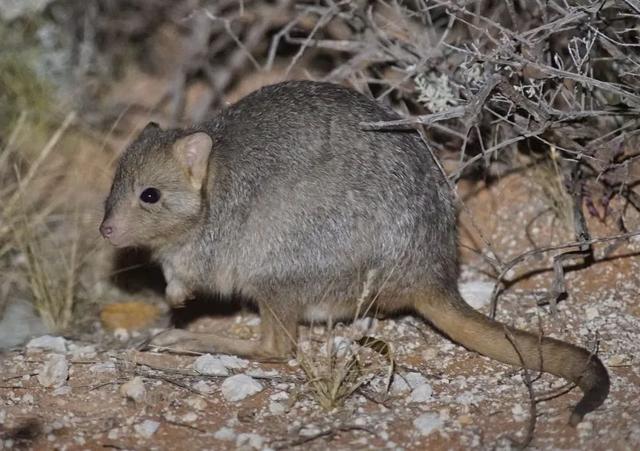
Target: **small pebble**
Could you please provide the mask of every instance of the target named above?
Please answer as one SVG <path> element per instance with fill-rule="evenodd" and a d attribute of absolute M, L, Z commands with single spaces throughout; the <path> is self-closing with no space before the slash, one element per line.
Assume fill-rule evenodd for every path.
<path fill-rule="evenodd" d="M 69 350 L 74 360 L 80 360 L 91 359 L 95 358 L 97 354 L 95 346 L 90 345 L 84 346 L 78 346 L 73 343 L 69 343 Z"/>
<path fill-rule="evenodd" d="M 241 369 L 245 368 L 249 366 L 249 360 L 242 359 L 236 356 L 228 355 L 219 355 L 218 358 L 226 368 L 233 369 Z"/>
<path fill-rule="evenodd" d="M 280 415 L 286 412 L 286 407 L 283 403 L 279 402 L 271 401 L 269 404 L 269 410 L 271 414 L 276 415 Z"/>
<path fill-rule="evenodd" d="M 521 404 L 516 404 L 511 410 L 513 417 L 516 421 L 521 421 L 525 420 L 527 416 L 524 409 Z"/>
<path fill-rule="evenodd" d="M 213 386 L 207 382 L 205 381 L 200 380 L 193 384 L 192 387 L 194 389 L 201 393 L 206 394 L 210 394 L 214 392 L 215 390 Z"/>
<path fill-rule="evenodd" d="M 136 402 L 141 402 L 145 399 L 146 391 L 142 378 L 138 376 L 136 376 L 124 384 L 120 388 L 120 393 L 127 398 L 132 400 Z"/>
<path fill-rule="evenodd" d="M 229 371 L 222 361 L 219 357 L 215 357 L 210 354 L 205 354 L 200 356 L 194 361 L 193 366 L 194 370 L 199 373 L 204 375 L 217 376 L 229 376 Z"/>
<path fill-rule="evenodd" d="M 591 321 L 598 317 L 599 313 L 598 308 L 594 307 L 588 307 L 585 312 L 586 318 L 587 320 Z"/>
<path fill-rule="evenodd" d="M 394 394 L 401 394 L 409 391 L 427 383 L 427 379 L 421 374 L 416 372 L 410 372 L 403 375 L 395 375 L 393 381 L 391 385 L 391 392 Z"/>
<path fill-rule="evenodd" d="M 197 410 L 204 410 L 207 406 L 207 404 L 205 400 L 198 396 L 192 396 L 188 398 L 187 398 L 185 402 L 187 405 Z"/>
<path fill-rule="evenodd" d="M 222 428 L 215 432 L 213 436 L 214 436 L 214 438 L 218 440 L 231 441 L 235 439 L 236 435 L 234 430 L 230 428 L 226 427 L 222 427 Z"/>
<path fill-rule="evenodd" d="M 156 432 L 160 425 L 160 423 L 156 421 L 150 420 L 144 420 L 143 422 L 135 425 L 134 428 L 135 432 L 140 436 L 144 438 L 149 438 Z"/>
<path fill-rule="evenodd" d="M 252 433 L 239 433 L 236 439 L 236 447 L 242 449 L 250 448 L 257 449 L 262 449 L 264 442 L 264 438 L 258 434 Z"/>
<path fill-rule="evenodd" d="M 224 398 L 228 401 L 234 402 L 239 401 L 262 391 L 263 389 L 262 385 L 257 381 L 251 377 L 245 374 L 239 374 L 227 378 L 221 385 L 221 391 Z"/>
<path fill-rule="evenodd" d="M 68 385 L 64 385 L 62 386 L 57 388 L 51 393 L 55 396 L 65 396 L 69 395 L 72 391 L 71 387 Z"/>
<path fill-rule="evenodd" d="M 443 424 L 442 420 L 439 414 L 433 413 L 425 413 L 421 415 L 414 419 L 413 424 L 419 433 L 424 436 L 430 435 L 433 432 L 441 428 Z"/>
<path fill-rule="evenodd" d="M 182 416 L 181 420 L 185 423 L 191 423 L 197 421 L 198 417 L 198 415 L 193 412 L 189 412 Z"/>
<path fill-rule="evenodd" d="M 431 385 L 427 383 L 423 383 L 425 384 L 420 385 L 413 389 L 411 393 L 408 398 L 409 402 L 416 403 L 424 403 L 430 401 L 432 397 L 433 390 Z"/>

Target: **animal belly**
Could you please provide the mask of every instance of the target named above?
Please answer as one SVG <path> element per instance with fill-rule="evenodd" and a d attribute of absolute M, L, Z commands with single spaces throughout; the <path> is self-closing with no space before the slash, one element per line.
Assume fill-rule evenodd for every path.
<path fill-rule="evenodd" d="M 333 322 L 356 319 L 356 307 L 350 303 L 338 303 L 336 304 L 324 303 L 308 305 L 304 313 L 304 320 L 310 323 L 329 322 L 329 321 Z"/>

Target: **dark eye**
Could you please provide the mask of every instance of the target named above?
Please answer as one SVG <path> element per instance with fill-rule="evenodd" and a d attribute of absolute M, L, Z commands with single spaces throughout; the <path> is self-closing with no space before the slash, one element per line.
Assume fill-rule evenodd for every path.
<path fill-rule="evenodd" d="M 140 198 L 143 202 L 148 203 L 157 203 L 160 198 L 161 194 L 159 190 L 155 188 L 147 188 L 140 194 Z"/>

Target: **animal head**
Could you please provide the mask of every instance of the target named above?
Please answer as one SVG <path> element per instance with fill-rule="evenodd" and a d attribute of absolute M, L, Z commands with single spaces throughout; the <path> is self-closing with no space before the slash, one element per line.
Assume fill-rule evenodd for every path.
<path fill-rule="evenodd" d="M 213 145 L 211 137 L 203 132 L 193 132 L 187 133 L 175 130 L 163 130 L 153 122 L 147 125 L 135 140 L 120 157 L 109 196 L 106 200 L 104 218 L 100 227 L 100 233 L 116 247 L 138 246 L 159 247 L 185 232 L 201 217 L 204 206 L 203 190 L 206 186 L 207 174 L 209 170 L 209 158 Z"/>

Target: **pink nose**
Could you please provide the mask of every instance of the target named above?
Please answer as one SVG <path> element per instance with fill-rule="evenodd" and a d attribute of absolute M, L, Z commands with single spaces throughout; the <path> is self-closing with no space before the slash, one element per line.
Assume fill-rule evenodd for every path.
<path fill-rule="evenodd" d="M 113 227 L 103 222 L 100 227 L 100 232 L 104 238 L 108 238 L 112 235 L 113 231 Z"/>

